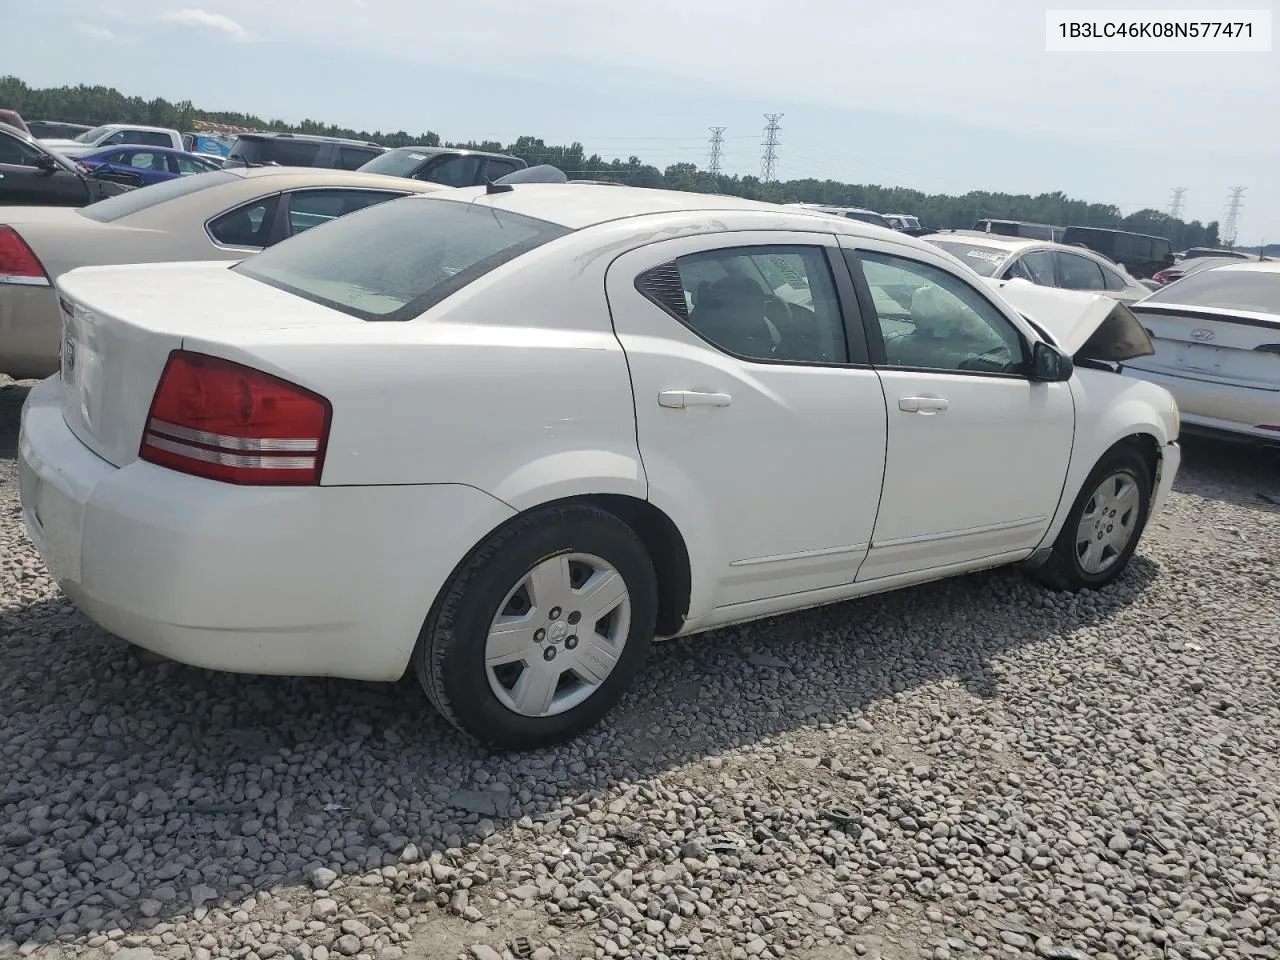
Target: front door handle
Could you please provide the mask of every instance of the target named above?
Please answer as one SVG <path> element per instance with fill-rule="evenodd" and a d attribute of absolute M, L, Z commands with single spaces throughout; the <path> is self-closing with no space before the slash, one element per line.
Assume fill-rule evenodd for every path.
<path fill-rule="evenodd" d="M 659 393 L 658 401 L 661 406 L 670 408 L 681 409 L 696 406 L 705 406 L 724 407 L 731 404 L 731 395 L 724 393 L 707 392 L 683 390 L 667 390 Z"/>
<path fill-rule="evenodd" d="M 947 410 L 949 406 L 949 402 L 946 398 L 922 396 L 920 397 L 908 397 L 900 398 L 899 403 L 900 410 L 907 412 L 930 414 Z"/>

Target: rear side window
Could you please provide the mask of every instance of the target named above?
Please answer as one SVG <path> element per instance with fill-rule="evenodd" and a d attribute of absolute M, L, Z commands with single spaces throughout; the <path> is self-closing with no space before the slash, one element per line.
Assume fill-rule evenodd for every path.
<path fill-rule="evenodd" d="M 313 142 L 285 140 L 275 140 L 264 143 L 259 158 L 259 162 L 272 163 L 284 166 L 295 166 L 308 167 L 313 166 L 321 149 L 321 145 Z"/>
<path fill-rule="evenodd" d="M 151 146 L 170 147 L 174 145 L 171 137 L 165 133 L 149 131 L 139 131 L 134 134 L 133 142 Z"/>
<path fill-rule="evenodd" d="M 377 203 L 403 196 L 403 194 L 385 191 L 328 189 L 330 190 L 301 190 L 290 195 L 289 206 L 288 231 L 293 235 Z"/>
<path fill-rule="evenodd" d="M 210 235 L 219 243 L 224 245 L 260 248 L 268 245 L 281 196 L 276 194 L 243 205 L 219 216 L 210 222 L 208 228 Z"/>
<path fill-rule="evenodd" d="M 409 320 L 497 267 L 572 231 L 565 227 L 480 204 L 422 198 L 408 198 L 376 205 L 329 223 L 324 229 L 307 231 L 234 266 L 234 271 L 309 300 L 365 320 Z"/>
<path fill-rule="evenodd" d="M 1097 263 L 1084 257 L 1073 254 L 1058 252 L 1058 257 L 1062 287 L 1071 290 L 1104 290 L 1104 283 L 1101 269 Z"/>
<path fill-rule="evenodd" d="M 1122 276 L 1113 270 L 1103 267 L 1102 270 L 1104 276 L 1105 286 L 1108 291 L 1121 291 L 1127 289 L 1128 283 Z"/>
<path fill-rule="evenodd" d="M 368 148 L 341 146 L 339 150 L 339 159 L 338 164 L 341 169 L 348 170 L 356 170 L 379 155 L 380 151 Z"/>
<path fill-rule="evenodd" d="M 175 178 L 98 201 L 75 211 L 80 215 L 99 222 L 112 222 L 169 200 L 202 190 L 233 182 L 239 178 L 233 172 L 213 171 L 197 175 Z"/>

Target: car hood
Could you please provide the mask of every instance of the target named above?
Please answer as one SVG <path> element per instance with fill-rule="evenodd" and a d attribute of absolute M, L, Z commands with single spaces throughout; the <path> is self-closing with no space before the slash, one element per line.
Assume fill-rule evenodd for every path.
<path fill-rule="evenodd" d="M 1079 359 L 1119 362 L 1155 353 L 1150 335 L 1127 305 L 1105 295 L 1040 286 L 1021 279 L 1004 280 L 984 279 L 985 283 L 1016 310 L 1050 336 L 1063 351 Z"/>

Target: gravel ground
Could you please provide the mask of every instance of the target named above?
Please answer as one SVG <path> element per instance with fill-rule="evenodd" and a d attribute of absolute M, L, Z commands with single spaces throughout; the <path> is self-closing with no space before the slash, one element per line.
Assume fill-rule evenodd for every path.
<path fill-rule="evenodd" d="M 538 957 L 1049 958 L 1280 957 L 1280 509 L 1256 494 L 1280 492 L 1275 464 L 1218 446 L 1191 443 L 1176 493 L 1121 584 L 1101 594 L 1064 598 L 1004 570 L 659 646 L 642 680 L 608 724 L 584 742 L 523 757 L 489 758 L 450 731 L 413 687 L 238 677 L 139 661 L 127 647 L 92 627 L 60 598 L 22 532 L 13 458 L 21 386 L 0 387 L 0 634 L 7 659 L 0 694 L 0 955 L 341 960 Z"/>

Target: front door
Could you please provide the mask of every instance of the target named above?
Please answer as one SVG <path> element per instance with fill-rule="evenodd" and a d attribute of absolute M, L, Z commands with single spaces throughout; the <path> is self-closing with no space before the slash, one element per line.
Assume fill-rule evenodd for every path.
<path fill-rule="evenodd" d="M 867 324 L 872 356 L 883 381 L 888 411 L 888 446 L 884 491 L 870 551 L 858 579 L 867 580 L 1004 557 L 1036 547 L 1044 537 L 1061 498 L 1074 438 L 1074 403 L 1068 383 L 1033 382 L 1028 376 L 1030 341 L 1007 314 L 973 284 L 923 253 L 842 237 L 844 245 L 857 251 L 847 257 L 875 322 Z"/>
<path fill-rule="evenodd" d="M 878 376 L 866 363 L 866 345 L 851 282 L 831 235 L 742 232 L 728 242 L 723 234 L 661 241 L 619 257 L 608 270 L 606 289 L 616 333 L 625 351 L 632 375 L 639 447 L 653 503 L 682 511 L 705 531 L 703 556 L 712 555 L 704 578 L 714 584 L 690 613 L 696 617 L 720 607 L 852 583 L 869 546 L 880 495 L 885 449 L 886 412 Z M 856 311 L 847 325 L 842 302 Z"/>

